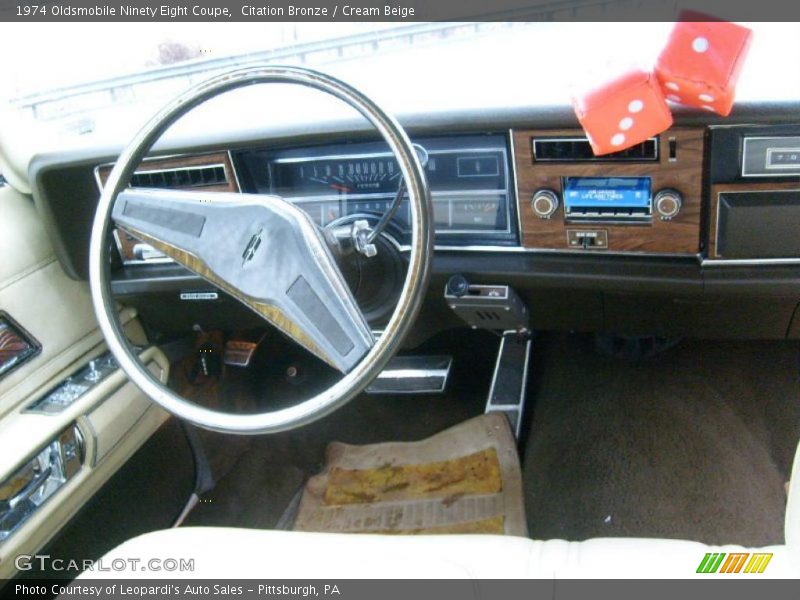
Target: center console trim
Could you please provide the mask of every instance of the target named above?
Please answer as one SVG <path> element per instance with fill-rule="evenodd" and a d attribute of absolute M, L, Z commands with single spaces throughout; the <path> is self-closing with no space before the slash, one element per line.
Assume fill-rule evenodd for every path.
<path fill-rule="evenodd" d="M 593 253 L 652 256 L 698 256 L 702 253 L 701 224 L 703 188 L 704 127 L 676 127 L 659 136 L 659 143 L 672 146 L 673 140 L 678 143 L 676 160 L 665 148 L 659 148 L 659 161 L 589 162 L 534 162 L 532 152 L 527 143 L 532 138 L 541 135 L 569 137 L 580 133 L 575 129 L 511 129 L 509 134 L 513 151 L 515 186 L 517 194 L 518 220 L 521 244 L 528 250 L 557 251 L 570 254 L 582 254 Z M 654 190 L 677 187 L 684 196 L 683 208 L 675 219 L 663 220 L 654 215 L 645 222 L 602 219 L 582 219 L 580 223 L 573 219 L 567 219 L 561 206 L 550 220 L 537 218 L 526 204 L 537 189 L 550 188 L 560 190 L 564 177 L 650 177 Z M 608 229 L 609 249 L 570 249 L 567 245 L 565 229 L 573 224 L 583 229 L 592 227 L 589 223 Z"/>

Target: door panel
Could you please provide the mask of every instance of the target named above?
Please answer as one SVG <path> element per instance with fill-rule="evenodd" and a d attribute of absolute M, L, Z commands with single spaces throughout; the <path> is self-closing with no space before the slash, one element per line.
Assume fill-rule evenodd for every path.
<path fill-rule="evenodd" d="M 61 394 L 58 399 L 71 398 L 71 403 L 53 403 L 48 413 L 30 412 L 31 405 L 59 390 L 67 378 L 76 374 L 86 375 L 89 361 L 107 353 L 96 323 L 87 282 L 68 279 L 57 260 L 31 199 L 7 186 L 0 186 L 0 311 L 4 311 L 41 345 L 41 352 L 0 376 L 0 498 L 13 501 L 0 504 L 0 509 L 18 511 L 4 514 L 7 538 L 0 540 L 0 579 L 14 575 L 14 556 L 34 553 L 44 546 L 167 419 L 167 414 L 141 394 L 120 371 L 112 366 L 102 379 L 80 378 L 86 389 L 77 397 Z M 167 359 L 157 348 L 147 348 L 141 354 L 142 361 L 165 383 L 170 369 Z M 133 343 L 145 347 L 147 341 L 133 310 L 123 310 L 120 316 Z M 60 485 L 56 478 L 42 479 L 60 460 L 41 456 L 60 456 L 61 463 L 73 465 Z M 69 462 L 64 457 L 78 455 Z M 59 438 L 64 443 L 53 445 Z"/>
<path fill-rule="evenodd" d="M 102 342 L 93 313 L 88 284 L 68 279 L 57 261 L 31 199 L 18 193 L 7 185 L 0 189 L 0 268 L 0 307 L 35 338 L 43 346 L 40 355 L 0 378 L 0 416 L 5 414 L 37 388 L 53 378 L 83 355 Z"/>

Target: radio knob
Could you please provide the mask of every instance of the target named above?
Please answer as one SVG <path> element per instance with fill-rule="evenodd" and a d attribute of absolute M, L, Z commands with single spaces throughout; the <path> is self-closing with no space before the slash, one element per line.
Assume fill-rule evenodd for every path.
<path fill-rule="evenodd" d="M 558 208 L 559 204 L 559 199 L 558 195 L 554 190 L 548 189 L 541 189 L 534 192 L 531 202 L 531 207 L 535 215 L 542 219 L 547 219 L 551 218 Z"/>
<path fill-rule="evenodd" d="M 682 196 L 677 190 L 669 188 L 664 188 L 656 193 L 654 200 L 654 206 L 656 211 L 662 220 L 670 220 L 676 216 L 680 212 L 682 205 Z"/>

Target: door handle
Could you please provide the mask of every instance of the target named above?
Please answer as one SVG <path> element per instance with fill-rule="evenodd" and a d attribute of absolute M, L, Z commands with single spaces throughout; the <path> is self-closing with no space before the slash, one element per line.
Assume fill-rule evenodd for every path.
<path fill-rule="evenodd" d="M 32 498 L 46 483 L 50 478 L 53 473 L 51 465 L 37 473 L 35 465 L 31 470 L 32 472 L 32 477 L 21 489 L 9 497 L 0 500 L 0 512 L 5 513 L 13 511 L 17 505 Z"/>

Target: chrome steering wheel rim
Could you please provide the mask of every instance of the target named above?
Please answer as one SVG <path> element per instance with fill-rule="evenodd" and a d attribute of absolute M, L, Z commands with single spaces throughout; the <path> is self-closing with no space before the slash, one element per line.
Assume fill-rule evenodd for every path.
<path fill-rule="evenodd" d="M 363 391 L 380 373 L 394 354 L 416 318 L 427 287 L 433 251 L 432 209 L 427 181 L 418 157 L 402 127 L 372 101 L 353 87 L 329 75 L 299 67 L 259 65 L 240 69 L 220 75 L 198 85 L 176 98 L 155 115 L 138 133 L 118 158 L 101 194 L 92 228 L 89 259 L 89 277 L 92 298 L 100 329 L 110 350 L 127 376 L 151 399 L 172 414 L 204 428 L 227 433 L 248 434 L 276 433 L 302 426 L 329 414 Z M 292 406 L 273 411 L 250 414 L 237 414 L 209 409 L 187 400 L 157 380 L 139 360 L 125 336 L 111 290 L 108 245 L 112 209 L 119 193 L 126 188 L 135 169 L 165 131 L 187 112 L 220 94 L 249 85 L 270 83 L 294 84 L 321 91 L 342 101 L 358 111 L 383 137 L 397 161 L 406 185 L 410 208 L 411 239 L 408 270 L 396 307 L 383 332 L 359 363 L 332 386 L 312 397 Z"/>

